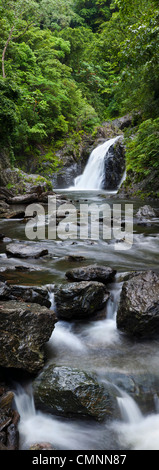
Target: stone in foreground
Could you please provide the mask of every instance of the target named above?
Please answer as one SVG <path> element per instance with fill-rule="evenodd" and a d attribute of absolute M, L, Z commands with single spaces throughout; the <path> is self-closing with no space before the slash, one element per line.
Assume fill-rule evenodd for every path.
<path fill-rule="evenodd" d="M 50 338 L 56 322 L 56 317 L 54 312 L 45 307 L 38 304 L 29 304 L 24 302 L 10 301 L 5 301 L 7 302 L 0 301 L 0 366 L 10 368 L 19 368 L 29 372 L 30 373 L 36 373 L 44 366 L 44 352 L 43 348 L 45 344 Z"/>
<path fill-rule="evenodd" d="M 86 319 L 91 316 L 95 314 L 100 310 L 104 308 L 108 299 L 110 295 L 106 288 L 104 284 L 97 282 L 83 282 L 85 281 L 77 283 L 69 283 L 65 285 L 60 285 L 55 287 L 55 300 L 57 316 L 62 319 L 68 320 L 77 319 Z"/>
<path fill-rule="evenodd" d="M 99 383 L 94 375 L 71 367 L 48 365 L 41 373 L 38 378 L 36 378 L 33 386 L 34 388 L 34 397 L 36 406 L 46 411 L 59 416 L 77 418 L 91 418 L 97 421 L 101 421 L 106 418 L 110 418 L 117 406 L 116 401 L 115 394 L 111 386 L 106 389 L 103 384 Z"/>
<path fill-rule="evenodd" d="M 117 327 L 131 336 L 143 338 L 151 337 L 159 334 L 159 276 L 157 273 L 150 271 L 146 271 L 130 278 L 128 281 L 124 282 L 117 314 Z"/>

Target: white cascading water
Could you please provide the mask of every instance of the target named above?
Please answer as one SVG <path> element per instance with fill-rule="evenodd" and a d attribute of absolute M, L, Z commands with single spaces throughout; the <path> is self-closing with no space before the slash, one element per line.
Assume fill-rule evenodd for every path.
<path fill-rule="evenodd" d="M 101 441 L 101 431 L 97 424 L 92 431 L 92 425 L 87 425 L 77 422 L 59 419 L 51 415 L 40 412 L 35 409 L 33 393 L 31 388 L 27 393 L 21 386 L 18 386 L 17 392 L 15 394 L 15 401 L 16 407 L 20 415 L 19 429 L 20 435 L 20 449 L 24 450 L 29 448 L 31 445 L 39 443 L 48 443 L 57 449 L 58 448 L 71 450 L 74 449 L 94 449 L 96 444 L 97 432 L 99 432 L 99 441 Z"/>
<path fill-rule="evenodd" d="M 107 436 L 111 430 L 116 434 L 118 443 L 125 449 L 140 450 L 159 450 L 159 399 L 157 394 L 154 397 L 156 411 L 148 416 L 144 416 L 133 398 L 116 386 L 118 392 L 117 400 L 121 415 L 121 420 L 115 421 L 109 424 L 105 423 L 103 426 L 96 424 L 92 430 L 92 424 L 79 422 L 79 421 L 60 419 L 37 410 L 36 411 L 32 389 L 25 390 L 18 386 L 15 396 L 15 401 L 16 407 L 20 415 L 19 429 L 20 435 L 20 449 L 28 449 L 32 444 L 44 442 L 52 444 L 52 447 L 71 450 L 84 449 L 88 450 L 101 448 L 103 442 L 103 449 L 107 448 Z M 61 348 L 72 350 L 72 355 L 79 354 L 82 361 L 82 354 L 87 355 L 89 345 L 97 347 L 116 345 L 120 340 L 120 336 L 117 330 L 116 325 L 115 317 L 122 284 L 119 284 L 117 289 L 115 285 L 112 291 L 112 300 L 108 303 L 106 319 L 92 322 L 88 325 L 83 325 L 78 333 L 75 334 L 71 326 L 64 322 L 58 322 L 49 343 L 56 353 L 60 353 Z M 50 293 L 49 297 L 52 304 L 51 308 L 55 307 L 54 302 L 54 294 L 50 285 Z M 102 379 L 103 384 L 106 381 Z"/>
<path fill-rule="evenodd" d="M 121 396 L 117 398 L 118 404 L 120 409 L 122 421 L 113 423 L 112 428 L 117 431 L 119 441 L 124 448 L 130 448 L 133 450 L 159 450 L 159 422 L 158 403 L 156 407 L 157 414 L 154 413 L 147 416 L 144 416 L 140 410 L 139 406 L 136 403 L 132 397 L 125 393 L 120 390 Z M 155 401 L 158 401 L 158 396 L 156 399 Z"/>
<path fill-rule="evenodd" d="M 122 136 L 118 136 L 105 142 L 103 143 L 105 144 L 100 145 L 92 151 L 87 164 L 84 170 L 83 174 L 77 177 L 74 182 L 75 186 L 70 189 L 81 190 L 93 190 L 102 189 L 103 177 L 105 170 L 105 160 L 106 156 L 109 156 L 109 151 L 110 147 Z"/>
<path fill-rule="evenodd" d="M 142 418 L 142 414 L 138 406 L 134 400 L 128 394 L 124 393 L 123 392 L 123 396 L 117 398 L 118 404 L 120 409 L 121 415 L 124 421 L 131 424 L 140 422 Z"/>

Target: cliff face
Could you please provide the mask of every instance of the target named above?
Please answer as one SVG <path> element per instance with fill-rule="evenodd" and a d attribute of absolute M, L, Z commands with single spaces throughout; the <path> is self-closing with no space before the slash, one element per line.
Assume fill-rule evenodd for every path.
<path fill-rule="evenodd" d="M 144 199 L 147 198 L 154 199 L 158 199 L 159 195 L 159 171 L 154 169 L 152 172 L 140 181 L 138 181 L 138 174 L 132 173 L 133 172 L 128 172 L 125 180 L 118 192 L 119 197 L 123 198 L 140 197 Z"/>
<path fill-rule="evenodd" d="M 10 169 L 10 161 L 6 151 L 2 149 L 1 151 L 0 149 L 0 186 L 6 186 L 8 183 L 9 182 L 8 179 L 7 169 Z"/>

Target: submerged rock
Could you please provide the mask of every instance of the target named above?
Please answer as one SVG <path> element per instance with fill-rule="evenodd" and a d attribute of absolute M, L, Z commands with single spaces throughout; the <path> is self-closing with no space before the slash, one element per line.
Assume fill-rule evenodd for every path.
<path fill-rule="evenodd" d="M 32 245 L 25 243 L 12 243 L 6 246 L 6 250 L 7 254 L 14 257 L 25 258 L 30 258 L 28 257 L 37 258 L 42 257 L 48 254 L 48 250 L 42 247 L 41 247 L 39 243 L 32 244 Z"/>
<path fill-rule="evenodd" d="M 57 315 L 58 317 L 66 320 L 79 319 L 84 319 L 96 313 L 100 310 L 103 309 L 110 295 L 106 288 L 104 284 L 97 282 L 83 282 L 85 281 L 77 283 L 69 283 L 65 285 L 60 285 L 55 287 L 55 299 Z"/>
<path fill-rule="evenodd" d="M 117 327 L 132 336 L 143 338 L 154 336 L 159 334 L 159 275 L 151 271 L 147 271 L 131 277 L 128 281 L 124 282 L 122 289 L 117 315 Z"/>
<path fill-rule="evenodd" d="M 11 301 L 0 301 L 0 365 L 9 368 L 19 368 L 27 371 L 31 373 L 36 373 L 44 366 L 44 352 L 43 348 L 45 344 L 49 339 L 53 331 L 56 320 L 54 312 L 38 304 L 28 304 L 23 302 Z"/>
<path fill-rule="evenodd" d="M 89 265 L 91 266 L 76 268 L 66 272 L 66 276 L 69 280 L 74 281 L 96 281 L 101 282 L 104 284 L 108 284 L 108 283 L 113 281 L 115 277 L 116 271 L 109 267 L 101 266 Z"/>
<path fill-rule="evenodd" d="M 48 365 L 35 381 L 33 385 L 34 391 L 35 403 L 37 407 L 57 415 L 60 416 L 76 418 L 92 418 L 98 421 L 101 421 L 106 418 L 110 418 L 116 408 L 116 400 L 111 387 L 106 389 L 103 384 L 98 383 L 97 378 L 92 374 L 77 369 L 64 366 L 60 366 Z"/>

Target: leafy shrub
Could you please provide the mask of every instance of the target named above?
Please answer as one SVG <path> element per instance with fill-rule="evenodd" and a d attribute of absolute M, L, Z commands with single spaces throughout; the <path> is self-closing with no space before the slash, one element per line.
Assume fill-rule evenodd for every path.
<path fill-rule="evenodd" d="M 131 170 L 139 174 L 147 175 L 151 173 L 152 169 L 159 169 L 159 118 L 152 120 L 154 119 L 149 119 L 143 122 L 139 127 L 136 136 L 131 140 L 127 141 L 127 149 L 126 153 L 127 161 L 127 170 Z"/>

